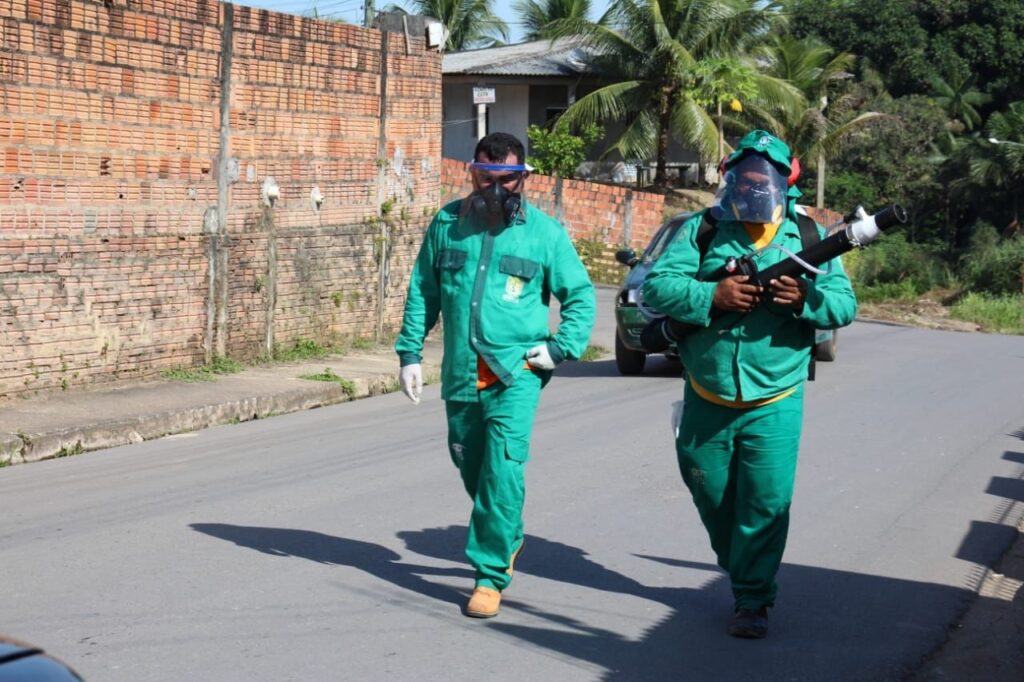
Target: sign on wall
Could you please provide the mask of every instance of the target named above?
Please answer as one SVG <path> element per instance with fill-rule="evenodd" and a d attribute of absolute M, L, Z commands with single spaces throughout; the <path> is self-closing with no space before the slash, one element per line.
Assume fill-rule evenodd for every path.
<path fill-rule="evenodd" d="M 473 104 L 490 104 L 495 103 L 496 99 L 494 87 L 473 87 Z"/>

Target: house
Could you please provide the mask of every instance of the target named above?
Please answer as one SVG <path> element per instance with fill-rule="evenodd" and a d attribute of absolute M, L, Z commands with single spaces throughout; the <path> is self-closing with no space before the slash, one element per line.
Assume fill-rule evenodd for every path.
<path fill-rule="evenodd" d="M 548 124 L 577 99 L 602 86 L 590 65 L 591 52 L 574 36 L 552 40 L 548 39 L 498 47 L 478 49 L 444 54 L 442 65 L 443 128 L 442 153 L 445 158 L 467 161 L 471 159 L 477 140 L 489 132 L 502 131 L 516 135 L 529 147 L 527 127 Z M 669 160 L 674 171 L 683 175 L 686 185 L 696 181 L 697 160 L 694 154 L 672 143 L 669 152 Z M 646 160 L 614 160 L 625 161 L 621 181 L 651 178 L 651 164 Z M 592 159 L 598 159 L 602 150 L 600 141 L 591 152 Z M 613 126 L 605 132 L 615 134 Z"/>
<path fill-rule="evenodd" d="M 569 37 L 552 41 L 546 40 L 445 54 L 442 66 L 443 128 L 442 155 L 447 158 L 470 160 L 477 141 L 484 134 L 495 131 L 509 132 L 527 143 L 527 126 L 548 123 L 575 101 L 581 85 L 588 76 L 588 54 L 575 38 Z"/>

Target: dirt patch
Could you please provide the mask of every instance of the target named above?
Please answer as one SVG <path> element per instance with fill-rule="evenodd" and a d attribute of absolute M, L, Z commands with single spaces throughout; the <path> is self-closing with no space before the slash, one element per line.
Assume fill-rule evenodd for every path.
<path fill-rule="evenodd" d="M 891 301 L 872 303 L 858 303 L 858 318 L 868 319 L 905 324 L 911 326 L 954 331 L 976 332 L 981 330 L 980 324 L 949 318 L 949 309 L 939 301 L 928 297 L 924 297 L 916 301 L 908 302 Z"/>

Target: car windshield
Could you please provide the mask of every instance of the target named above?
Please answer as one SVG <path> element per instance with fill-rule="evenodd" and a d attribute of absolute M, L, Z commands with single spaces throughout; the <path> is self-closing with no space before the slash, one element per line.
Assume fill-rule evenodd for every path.
<path fill-rule="evenodd" d="M 643 262 L 650 263 L 655 261 L 673 240 L 685 220 L 674 220 L 663 227 L 654 237 L 643 255 Z"/>

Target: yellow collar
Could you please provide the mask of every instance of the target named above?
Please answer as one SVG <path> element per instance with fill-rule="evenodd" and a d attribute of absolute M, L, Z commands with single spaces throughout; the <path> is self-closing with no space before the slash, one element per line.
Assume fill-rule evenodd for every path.
<path fill-rule="evenodd" d="M 769 245 L 777 232 L 782 223 L 754 223 L 744 222 L 743 224 L 746 231 L 752 241 L 755 248 L 759 249 Z"/>

